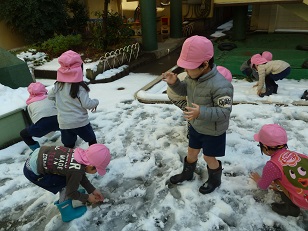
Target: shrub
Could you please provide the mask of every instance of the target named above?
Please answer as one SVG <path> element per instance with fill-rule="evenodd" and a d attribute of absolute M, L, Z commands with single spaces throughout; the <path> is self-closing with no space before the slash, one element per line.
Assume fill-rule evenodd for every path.
<path fill-rule="evenodd" d="M 53 36 L 54 32 L 60 34 L 65 30 L 67 15 L 66 0 L 0 0 L 0 19 L 7 23 L 8 26 L 15 31 L 19 32 L 27 42 L 34 43 L 39 41 L 43 41 Z"/>
<path fill-rule="evenodd" d="M 71 34 L 83 34 L 87 25 L 87 23 L 89 19 L 88 15 L 87 6 L 83 3 L 85 2 L 80 2 L 80 0 L 72 0 L 68 2 L 67 6 L 68 10 L 68 14 L 69 16 L 67 20 L 67 25 L 68 33 Z"/>
<path fill-rule="evenodd" d="M 41 50 L 47 53 L 51 56 L 58 56 L 62 54 L 62 53 L 79 45 L 82 43 L 82 39 L 80 34 L 76 34 L 78 35 L 70 35 L 66 36 L 60 35 L 55 35 L 53 38 L 49 39 L 41 44 L 40 47 Z"/>
<path fill-rule="evenodd" d="M 104 34 L 103 27 L 103 14 L 100 12 L 95 12 L 95 16 L 99 17 L 92 23 L 92 26 L 88 29 L 90 29 L 90 33 L 92 37 L 92 39 L 91 46 L 92 46 L 98 49 L 104 50 L 109 46 L 117 45 L 123 43 L 127 42 L 131 35 L 135 34 L 134 33 L 129 27 L 128 25 L 124 24 L 122 17 L 118 13 L 108 12 L 107 19 L 107 33 Z"/>
<path fill-rule="evenodd" d="M 0 21 L 2 20 L 13 30 L 19 32 L 28 43 L 33 43 L 42 42 L 53 37 L 54 33 L 66 35 L 69 34 L 78 34 L 84 32 L 88 19 L 88 13 L 84 1 L 74 0 L 0 0 Z"/>

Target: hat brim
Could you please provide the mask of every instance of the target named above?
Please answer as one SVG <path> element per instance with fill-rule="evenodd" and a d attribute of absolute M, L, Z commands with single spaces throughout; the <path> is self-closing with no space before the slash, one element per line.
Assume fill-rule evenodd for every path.
<path fill-rule="evenodd" d="M 254 140 L 258 142 L 260 142 L 259 135 L 260 134 L 255 134 L 254 136 Z"/>
<path fill-rule="evenodd" d="M 26 101 L 26 104 L 28 104 L 38 101 L 45 100 L 43 99 L 47 98 L 47 97 L 46 93 L 45 95 L 33 96 L 35 97 L 30 96 Z"/>
<path fill-rule="evenodd" d="M 106 174 L 106 169 L 98 169 L 96 166 L 97 172 L 98 174 L 102 176 Z"/>
<path fill-rule="evenodd" d="M 184 60 L 180 58 L 177 61 L 177 65 L 182 68 L 186 69 L 190 69 L 190 70 L 198 68 L 202 63 L 203 62 L 199 63 L 191 62 Z"/>

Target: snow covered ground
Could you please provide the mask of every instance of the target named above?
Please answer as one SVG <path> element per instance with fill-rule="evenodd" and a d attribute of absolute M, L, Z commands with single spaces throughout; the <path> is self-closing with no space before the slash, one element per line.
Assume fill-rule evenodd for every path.
<path fill-rule="evenodd" d="M 32 184 L 23 176 L 22 167 L 30 152 L 24 143 L 20 142 L 0 151 L 0 230 L 44 230 L 48 231 L 69 230 L 151 230 L 226 230 L 243 231 L 266 230 L 301 231 L 308 230 L 308 213 L 304 210 L 298 218 L 283 217 L 271 211 L 270 204 L 275 201 L 279 201 L 279 196 L 269 190 L 261 191 L 247 175 L 255 169 L 260 170 L 269 158 L 261 155 L 253 136 L 265 123 L 279 123 L 286 129 L 289 137 L 289 148 L 299 152 L 308 153 L 308 106 L 295 106 L 289 103 L 291 99 L 298 100 L 308 82 L 304 81 L 283 80 L 279 82 L 279 94 L 268 98 L 275 99 L 287 105 L 263 104 L 253 92 L 252 85 L 244 80 L 233 80 L 235 91 L 235 99 L 248 102 L 254 100 L 257 104 L 245 103 L 234 105 L 229 128 L 227 132 L 227 147 L 226 156 L 220 159 L 223 165 L 222 185 L 215 191 L 208 195 L 199 194 L 198 189 L 206 179 L 206 166 L 200 154 L 194 181 L 170 188 L 164 184 L 169 177 L 182 171 L 182 160 L 187 150 L 186 125 L 181 111 L 176 106 L 167 104 L 144 104 L 133 98 L 135 93 L 158 76 L 132 73 L 115 82 L 91 85 L 90 97 L 99 99 L 100 103 L 96 113 L 89 113 L 98 141 L 107 145 L 111 149 L 112 159 L 104 178 L 97 175 L 89 176 L 93 184 L 101 190 L 106 199 L 102 205 L 94 207 L 89 206 L 85 215 L 69 223 L 63 223 L 57 209 L 53 204 L 59 197 Z M 2 109 L 11 106 L 10 100 L 22 104 L 28 96 L 25 88 L 13 90 L 0 84 Z M 37 139 L 42 145 L 61 145 L 60 135 L 57 131 L 52 137 Z M 155 91 L 159 98 L 164 87 L 159 84 L 148 91 L 153 95 Z M 78 146 L 87 148 L 87 144 L 78 139 Z M 40 80 L 47 85 L 53 84 L 51 80 Z M 290 88 L 298 90 L 290 92 Z"/>
<path fill-rule="evenodd" d="M 279 81 L 278 94 L 262 98 L 258 97 L 252 83 L 242 80 L 233 80 L 235 105 L 231 114 L 230 126 L 227 132 L 227 143 L 226 156 L 221 158 L 223 168 L 222 185 L 211 194 L 203 195 L 197 191 L 207 178 L 206 166 L 200 153 L 193 181 L 169 188 L 165 182 L 173 175 L 182 171 L 182 161 L 187 151 L 186 122 L 180 109 L 171 104 L 147 104 L 139 102 L 134 96 L 137 91 L 137 96 L 149 101 L 163 101 L 168 100 L 165 94 L 166 84 L 160 81 L 147 91 L 138 91 L 158 77 L 145 73 L 130 73 L 129 75 L 114 82 L 90 85 L 90 97 L 99 99 L 100 103 L 95 113 L 88 113 L 99 143 L 104 143 L 111 150 L 112 158 L 106 176 L 88 175 L 91 182 L 102 192 L 106 199 L 100 206 L 88 206 L 88 211 L 80 218 L 67 223 L 62 222 L 59 212 L 53 202 L 57 200 L 58 196 L 44 190 L 29 182 L 23 175 L 23 166 L 30 153 L 30 149 L 22 141 L 0 151 L 0 231 L 13 230 L 24 231 L 28 230 L 61 231 L 100 231 L 169 231 L 212 231 L 216 230 L 229 231 L 308 231 L 308 212 L 303 210 L 299 217 L 282 217 L 271 210 L 270 204 L 275 201 L 279 201 L 280 197 L 270 190 L 260 190 L 248 176 L 251 171 L 260 171 L 269 158 L 261 153 L 252 137 L 264 124 L 278 123 L 286 129 L 289 137 L 288 147 L 292 150 L 308 154 L 308 106 L 296 106 L 295 102 L 307 102 L 299 99 L 308 85 L 308 80 L 299 81 L 286 79 Z M 25 107 L 28 94 L 26 88 L 12 89 L 0 84 L 0 115 L 20 107 Z M 59 131 L 51 136 L 37 139 L 41 145 L 62 145 Z M 55 80 L 38 80 L 50 88 Z M 77 145 L 86 148 L 88 144 L 79 139 Z M 96 63 L 87 63 L 85 68 L 95 68 Z M 52 61 L 47 64 L 53 69 L 58 62 Z M 110 72 L 106 72 L 97 78 L 108 78 Z M 109 70 L 113 73 L 118 70 Z"/>

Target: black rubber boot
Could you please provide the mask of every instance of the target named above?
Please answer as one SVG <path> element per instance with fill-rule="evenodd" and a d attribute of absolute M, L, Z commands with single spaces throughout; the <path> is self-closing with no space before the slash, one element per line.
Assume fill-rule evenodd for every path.
<path fill-rule="evenodd" d="M 281 198 L 284 203 L 273 203 L 271 204 L 272 208 L 273 211 L 283 216 L 289 216 L 298 217 L 300 213 L 300 208 L 293 203 L 283 192 L 279 192 L 281 196 Z"/>
<path fill-rule="evenodd" d="M 207 194 L 212 192 L 221 184 L 222 168 L 221 161 L 218 160 L 219 164 L 219 167 L 216 169 L 211 169 L 208 167 L 207 166 L 208 172 L 208 177 L 209 177 L 207 181 L 199 188 L 199 192 L 203 194 Z"/>
<path fill-rule="evenodd" d="M 182 182 L 188 180 L 188 181 L 193 179 L 193 174 L 196 167 L 197 161 L 194 161 L 196 162 L 190 164 L 190 163 L 187 162 L 187 157 L 185 157 L 184 160 L 184 164 L 182 173 L 175 175 L 170 178 L 170 182 L 173 184 L 181 183 Z"/>
<path fill-rule="evenodd" d="M 303 99 L 308 100 L 308 90 L 305 90 L 302 96 L 301 95 L 301 99 Z"/>
<path fill-rule="evenodd" d="M 262 97 L 272 95 L 274 90 L 274 87 L 271 86 L 266 88 L 266 92 L 264 93 L 262 93 L 258 96 Z"/>
<path fill-rule="evenodd" d="M 277 85 L 273 86 L 273 94 L 277 94 L 278 89 L 278 85 L 276 84 Z"/>

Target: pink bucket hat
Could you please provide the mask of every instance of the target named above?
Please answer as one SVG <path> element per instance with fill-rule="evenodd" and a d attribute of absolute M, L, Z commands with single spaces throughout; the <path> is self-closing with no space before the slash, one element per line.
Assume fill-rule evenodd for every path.
<path fill-rule="evenodd" d="M 177 65 L 180 67 L 187 69 L 195 69 L 199 67 L 204 61 L 208 61 L 212 58 L 214 54 L 214 50 L 213 45 L 211 41 L 205 37 L 196 35 L 189 38 L 185 40 L 183 44 L 180 56 L 178 60 L 177 61 Z"/>
<path fill-rule="evenodd" d="M 252 56 L 251 59 L 251 65 L 258 65 L 263 64 L 268 62 L 268 60 L 267 60 L 259 54 L 256 54 Z"/>
<path fill-rule="evenodd" d="M 81 66 L 83 62 L 80 55 L 72 50 L 69 50 L 65 52 L 58 58 L 58 61 L 61 66 L 58 70 L 57 73 L 57 81 L 61 82 L 72 83 L 82 82 L 83 80 L 83 72 Z"/>
<path fill-rule="evenodd" d="M 111 158 L 110 152 L 109 150 L 105 145 L 101 144 L 94 144 L 89 147 L 89 148 L 85 150 L 81 148 L 76 148 L 74 151 L 74 159 L 79 163 L 85 165 L 90 165 L 95 166 L 97 171 L 99 175 L 103 176 L 106 172 L 106 168 L 110 162 Z"/>
<path fill-rule="evenodd" d="M 30 84 L 27 89 L 30 95 L 28 99 L 26 100 L 26 104 L 28 105 L 34 102 L 42 100 L 46 98 L 47 96 L 47 92 L 48 92 L 46 88 L 43 84 L 39 82 L 35 82 Z"/>
<path fill-rule="evenodd" d="M 222 75 L 230 82 L 232 81 L 232 75 L 230 71 L 231 70 L 229 70 L 226 68 L 222 66 L 217 66 L 217 68 L 218 72 Z"/>
<path fill-rule="evenodd" d="M 267 51 L 264 51 L 261 56 L 267 60 L 267 61 L 271 61 L 273 56 L 271 52 Z"/>
<path fill-rule="evenodd" d="M 264 124 L 258 133 L 254 135 L 254 140 L 261 143 L 271 147 L 273 147 L 286 144 L 288 140 L 286 132 L 282 127 L 277 124 L 266 124 L 265 126 Z"/>

